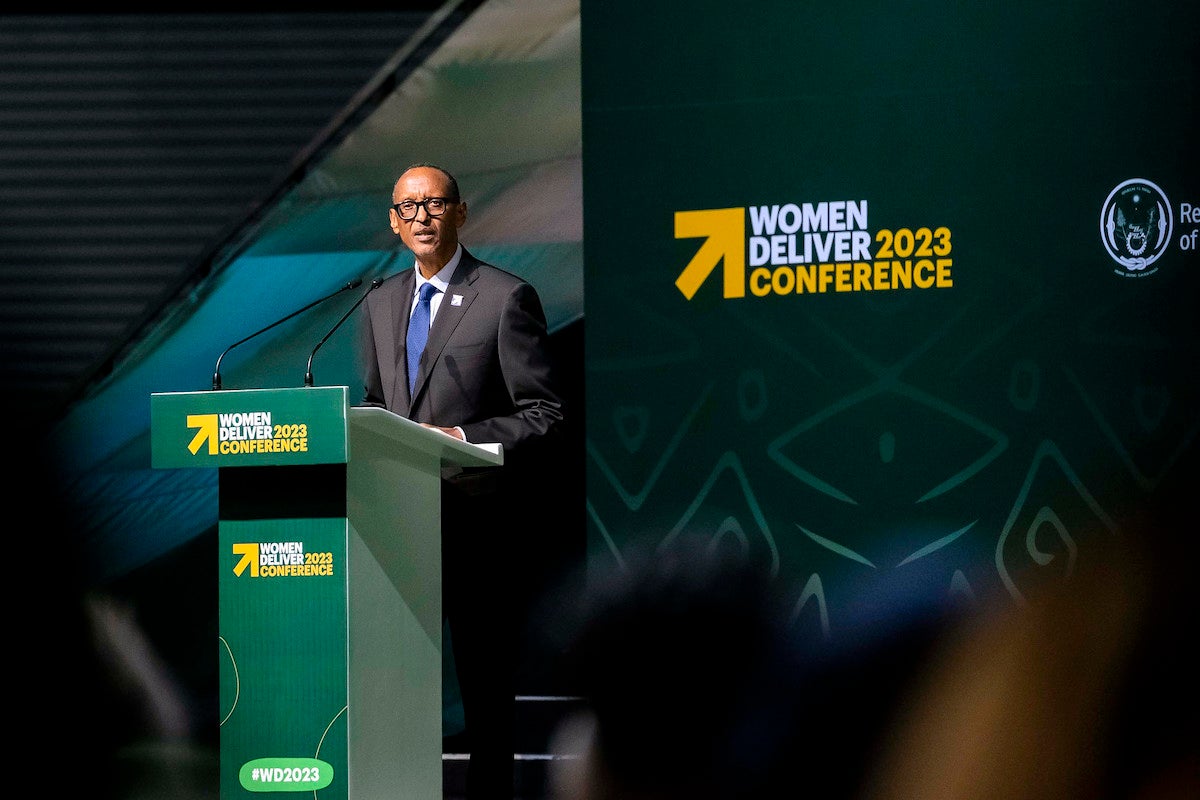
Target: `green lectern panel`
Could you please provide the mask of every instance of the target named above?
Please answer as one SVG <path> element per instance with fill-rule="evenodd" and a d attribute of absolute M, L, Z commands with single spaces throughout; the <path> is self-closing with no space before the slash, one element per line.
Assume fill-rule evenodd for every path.
<path fill-rule="evenodd" d="M 322 799 L 348 798 L 347 575 L 347 528 L 345 519 L 296 519 L 219 522 L 219 626 L 221 750 L 220 791 L 221 798 L 261 797 L 263 793 L 318 791 Z"/>
<path fill-rule="evenodd" d="M 347 459 L 347 386 L 297 389 L 270 389 L 169 393 L 156 393 L 151 396 L 151 461 L 154 468 L 251 466 L 344 463 Z"/>

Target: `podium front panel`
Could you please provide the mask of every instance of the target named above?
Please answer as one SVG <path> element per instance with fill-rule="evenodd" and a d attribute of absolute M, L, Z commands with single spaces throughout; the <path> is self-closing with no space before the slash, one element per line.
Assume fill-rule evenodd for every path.
<path fill-rule="evenodd" d="M 151 463 L 153 468 L 188 468 L 254 466 L 277 466 L 345 462 L 347 458 L 347 408 L 348 386 L 295 389 L 216 390 L 203 392 L 156 393 L 151 396 Z"/>
<path fill-rule="evenodd" d="M 254 797 L 263 792 L 319 791 L 323 798 L 348 798 L 348 749 L 347 532 L 345 518 L 224 520 L 219 523 L 219 649 L 221 770 L 220 793 L 221 798 Z"/>

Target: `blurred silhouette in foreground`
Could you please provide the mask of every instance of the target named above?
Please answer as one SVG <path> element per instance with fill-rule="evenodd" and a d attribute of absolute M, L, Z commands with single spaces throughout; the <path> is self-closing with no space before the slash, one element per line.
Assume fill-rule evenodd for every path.
<path fill-rule="evenodd" d="M 1172 515 L 1132 525 L 1126 537 L 1095 538 L 1088 567 L 1035 584 L 1022 603 L 970 609 L 946 606 L 902 616 L 892 631 L 829 647 L 799 643 L 763 569 L 694 540 L 662 552 L 646 549 L 607 573 L 590 576 L 578 616 L 565 616 L 559 629 L 568 672 L 584 699 L 585 711 L 561 724 L 552 747 L 561 756 L 550 772 L 549 795 L 554 800 L 714 798 L 797 796 L 867 800 L 908 798 L 1166 800 L 1200 797 L 1197 767 L 1197 659 L 1194 654 L 1196 594 L 1187 579 L 1195 568 L 1193 532 Z"/>
<path fill-rule="evenodd" d="M 208 800 L 218 795 L 216 752 L 205 745 L 198 726 L 202 720 L 176 667 L 164 655 L 139 616 L 137 604 L 108 586 L 94 583 L 80 522 L 66 514 L 53 463 L 27 431 L 17 430 L 17 448 L 28 460 L 9 480 L 12 502 L 24 509 L 40 560 L 24 585 L 9 581 L 13 680 L 11 686 L 13 733 L 28 745 L 19 760 L 19 771 L 37 782 L 47 796 L 87 797 L 99 800 Z M 187 617 L 180 612 L 173 617 L 183 626 Z M 176 606 L 183 607 L 190 598 L 180 598 Z"/>
<path fill-rule="evenodd" d="M 853 797 L 896 696 L 896 687 L 930 639 L 922 629 L 871 644 L 871 656 L 857 656 L 865 645 L 850 642 L 833 654 L 808 651 L 791 632 L 789 612 L 766 567 L 737 552 L 715 548 L 701 540 L 680 538 L 669 548 L 640 547 L 626 553 L 623 566 L 588 575 L 585 598 L 576 615 L 565 615 L 554 632 L 563 637 L 564 664 L 571 683 L 583 697 L 586 710 L 560 725 L 553 751 L 571 757 L 555 760 L 548 795 L 556 800 L 606 800 L 610 798 L 705 799 L 793 795 L 797 789 L 820 789 L 824 798 Z"/>
<path fill-rule="evenodd" d="M 1193 529 L 1173 505 L 1154 517 L 1135 521 L 1122 536 L 1094 540 L 1089 565 L 1064 579 L 1038 585 L 1027 601 L 1012 607 L 989 609 L 946 630 L 892 720 L 887 747 L 877 761 L 863 797 L 867 800 L 908 798 L 1043 799 L 1181 800 L 1200 797 L 1200 716 L 1196 699 L 1200 662 L 1195 654 L 1196 596 L 1190 577 L 1196 567 Z"/>

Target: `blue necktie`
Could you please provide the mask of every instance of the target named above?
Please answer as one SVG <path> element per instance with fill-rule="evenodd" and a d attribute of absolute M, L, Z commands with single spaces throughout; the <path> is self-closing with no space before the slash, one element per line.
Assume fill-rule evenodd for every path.
<path fill-rule="evenodd" d="M 406 341 L 407 353 L 408 384 L 411 398 L 415 391 L 415 385 L 419 362 L 428 338 L 431 317 L 430 300 L 437 289 L 432 283 L 425 283 L 420 288 L 418 301 L 411 315 Z"/>

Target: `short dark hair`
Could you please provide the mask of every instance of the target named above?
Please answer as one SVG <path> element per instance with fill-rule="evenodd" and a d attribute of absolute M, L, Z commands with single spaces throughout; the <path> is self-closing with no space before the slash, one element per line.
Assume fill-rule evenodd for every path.
<path fill-rule="evenodd" d="M 401 177 L 409 171 L 419 168 L 428 168 L 436 170 L 442 173 L 449 181 L 451 195 L 448 199 L 454 202 L 461 202 L 461 196 L 457 180 L 448 170 L 436 164 L 425 162 L 412 163 L 401 173 Z"/>

